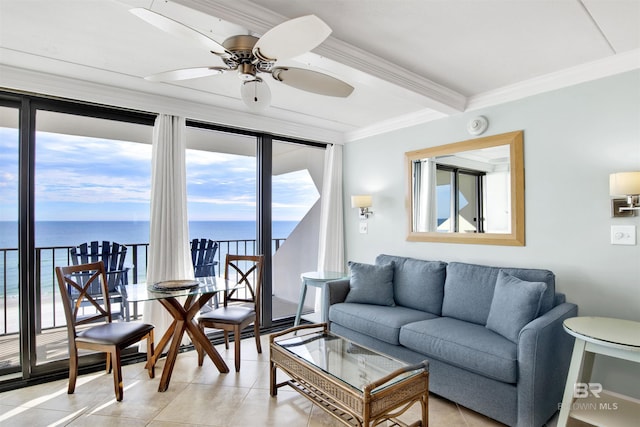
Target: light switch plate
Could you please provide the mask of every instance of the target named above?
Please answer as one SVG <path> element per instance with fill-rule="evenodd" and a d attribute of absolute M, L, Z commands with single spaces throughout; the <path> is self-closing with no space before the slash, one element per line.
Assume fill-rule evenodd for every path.
<path fill-rule="evenodd" d="M 616 225 L 611 227 L 611 244 L 616 245 L 636 245 L 636 226 L 630 225 Z"/>
<path fill-rule="evenodd" d="M 365 221 L 360 221 L 359 226 L 359 232 L 362 234 L 367 234 L 368 232 L 368 223 Z"/>

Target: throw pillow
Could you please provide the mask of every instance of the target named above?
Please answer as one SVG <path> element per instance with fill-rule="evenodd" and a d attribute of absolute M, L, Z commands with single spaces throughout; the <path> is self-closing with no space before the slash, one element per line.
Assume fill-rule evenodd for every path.
<path fill-rule="evenodd" d="M 500 270 L 497 279 L 486 327 L 512 341 L 517 343 L 520 330 L 527 324 L 538 316 L 543 294 L 548 286 L 543 282 L 529 282 L 510 275 Z"/>
<path fill-rule="evenodd" d="M 393 283 L 394 263 L 378 265 L 372 265 L 353 262 L 348 263 L 351 272 L 350 283 L 350 289 L 345 300 L 348 303 L 358 303 L 378 305 L 393 306 L 395 305 L 393 294 Z"/>

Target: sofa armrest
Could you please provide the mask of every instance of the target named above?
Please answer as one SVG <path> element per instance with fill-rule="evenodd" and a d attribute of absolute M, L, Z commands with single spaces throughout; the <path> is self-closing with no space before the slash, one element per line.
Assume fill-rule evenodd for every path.
<path fill-rule="evenodd" d="M 565 319 L 577 316 L 578 308 L 574 303 L 562 303 L 526 325 L 519 334 L 518 351 L 518 418 L 518 426 L 541 426 L 557 411 L 562 399 L 572 353 L 574 339 L 563 330 L 563 323 Z"/>
<path fill-rule="evenodd" d="M 338 303 L 344 302 L 349 291 L 349 287 L 350 279 L 340 279 L 338 280 L 330 281 L 326 283 L 328 293 L 326 301 L 331 305 Z"/>
<path fill-rule="evenodd" d="M 554 305 L 555 306 L 562 304 L 566 302 L 566 298 L 565 294 L 556 292 L 555 298 Z"/>

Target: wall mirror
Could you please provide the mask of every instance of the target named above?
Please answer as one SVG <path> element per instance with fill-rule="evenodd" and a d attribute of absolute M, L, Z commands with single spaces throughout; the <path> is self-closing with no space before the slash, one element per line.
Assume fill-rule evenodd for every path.
<path fill-rule="evenodd" d="M 508 133 L 418 150 L 405 153 L 407 169 L 407 206 L 409 230 L 407 240 L 416 241 L 487 244 L 521 246 L 525 245 L 523 131 Z"/>

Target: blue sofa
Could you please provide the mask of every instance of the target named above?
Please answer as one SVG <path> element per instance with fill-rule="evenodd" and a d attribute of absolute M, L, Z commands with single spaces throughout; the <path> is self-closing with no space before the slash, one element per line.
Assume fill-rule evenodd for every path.
<path fill-rule="evenodd" d="M 577 305 L 565 302 L 565 295 L 555 292 L 555 275 L 548 270 L 494 267 L 453 262 L 428 261 L 389 255 L 379 255 L 374 265 L 350 263 L 350 279 L 327 282 L 330 329 L 335 333 L 368 347 L 409 363 L 416 363 L 426 359 L 430 362 L 430 391 L 508 425 L 523 427 L 540 427 L 556 412 L 561 401 L 573 346 L 573 339 L 562 330 L 563 319 L 577 316 Z"/>

